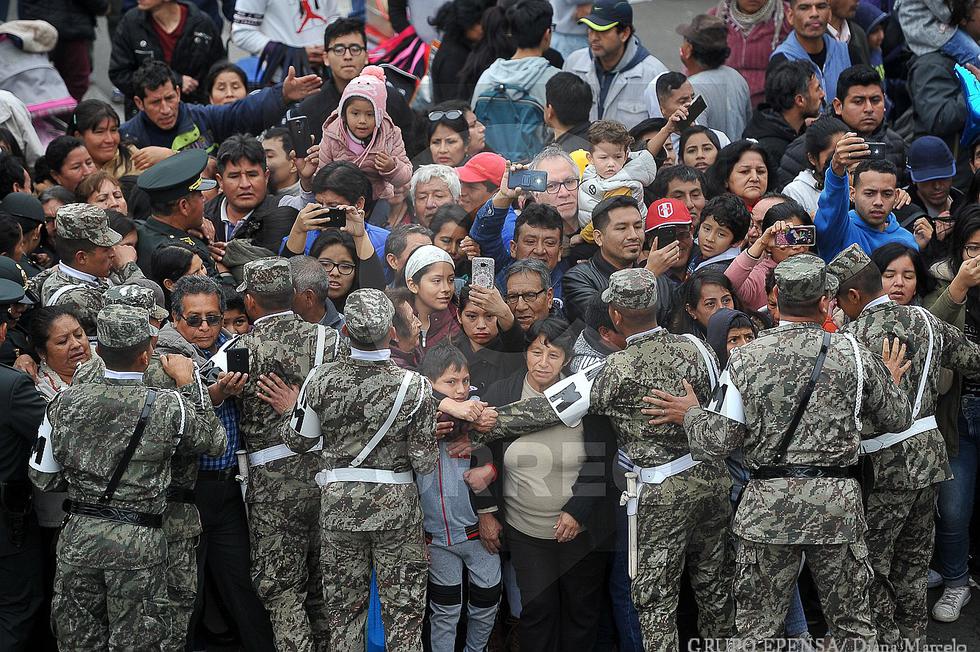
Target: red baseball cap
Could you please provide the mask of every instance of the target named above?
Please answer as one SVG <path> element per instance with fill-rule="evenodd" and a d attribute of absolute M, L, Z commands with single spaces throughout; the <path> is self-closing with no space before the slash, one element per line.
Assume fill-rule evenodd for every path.
<path fill-rule="evenodd" d="M 653 202 L 649 207 L 645 223 L 645 231 L 648 232 L 659 227 L 669 225 L 688 225 L 692 223 L 692 218 L 685 204 L 676 199 L 666 198 Z"/>
<path fill-rule="evenodd" d="M 506 166 L 506 160 L 498 154 L 490 152 L 482 152 L 469 159 L 463 166 L 455 168 L 461 183 L 472 183 L 489 182 L 499 186 Z"/>

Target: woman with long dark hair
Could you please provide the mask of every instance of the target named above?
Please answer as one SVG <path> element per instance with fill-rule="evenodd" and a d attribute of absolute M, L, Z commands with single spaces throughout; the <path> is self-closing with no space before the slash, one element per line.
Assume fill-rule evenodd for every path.
<path fill-rule="evenodd" d="M 694 273 L 679 289 L 679 301 L 676 307 L 671 332 L 678 334 L 693 334 L 703 339 L 706 337 L 708 324 L 711 316 L 720 309 L 725 308 L 742 311 L 742 307 L 731 282 L 722 271 L 708 268 Z"/>
<path fill-rule="evenodd" d="M 768 153 L 759 143 L 750 140 L 742 139 L 724 147 L 719 153 L 714 165 L 707 169 L 706 174 L 710 193 L 715 196 L 725 192 L 729 192 L 739 197 L 750 211 L 758 200 L 766 193 L 770 186 L 770 181 L 775 185 L 775 169 L 770 163 Z"/>
<path fill-rule="evenodd" d="M 461 62 L 464 62 L 484 38 L 483 18 L 488 6 L 487 0 L 453 0 L 441 6 L 435 16 L 428 21 L 441 35 L 440 45 L 432 61 L 429 72 L 429 76 L 432 87 L 432 100 L 435 105 L 451 99 L 470 101 L 473 87 L 466 88 L 461 82 L 462 78 Z"/>
<path fill-rule="evenodd" d="M 883 288 L 891 299 L 902 305 L 922 305 L 924 297 L 931 294 L 937 282 L 927 271 L 920 252 L 900 242 L 891 242 L 879 247 L 872 252 L 871 259 L 881 272 Z"/>

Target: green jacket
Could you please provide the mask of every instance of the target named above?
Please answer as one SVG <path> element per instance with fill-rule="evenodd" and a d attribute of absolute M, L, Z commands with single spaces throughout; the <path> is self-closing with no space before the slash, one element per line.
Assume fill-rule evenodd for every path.
<path fill-rule="evenodd" d="M 941 391 L 949 382 L 949 389 L 942 394 L 937 405 L 936 416 L 939 427 L 947 446 L 947 451 L 950 459 L 958 453 L 958 419 L 960 411 L 962 378 L 960 374 L 943 369 L 944 376 L 939 383 Z M 932 266 L 929 271 L 937 279 L 937 288 L 923 299 L 923 306 L 938 318 L 964 331 L 965 326 L 965 304 L 958 304 L 949 296 L 948 287 L 954 276 L 946 261 L 940 261 Z"/>

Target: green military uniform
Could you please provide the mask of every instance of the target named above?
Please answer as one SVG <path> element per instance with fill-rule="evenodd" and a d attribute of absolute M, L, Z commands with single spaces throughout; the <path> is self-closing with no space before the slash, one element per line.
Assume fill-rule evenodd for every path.
<path fill-rule="evenodd" d="M 161 526 L 171 474 L 171 459 L 178 445 L 207 448 L 213 433 L 200 433 L 193 409 L 177 390 L 149 390 L 143 383 L 143 373 L 106 370 L 102 379 L 69 387 L 50 403 L 31 458 L 31 478 L 41 490 L 51 490 L 67 482 L 69 499 L 65 505 L 69 514 L 59 539 L 52 621 L 61 649 L 162 649 L 170 631 L 166 576 L 167 543 Z M 156 333 L 145 310 L 114 304 L 101 310 L 98 317 L 99 346 L 117 348 L 140 345 Z M 127 450 L 132 450 L 130 462 L 124 463 Z M 120 478 L 112 491 L 113 477 Z"/>
<path fill-rule="evenodd" d="M 21 224 L 24 235 L 44 226 L 45 222 L 45 216 L 42 203 L 34 195 L 20 192 L 10 192 L 0 203 L 0 210 L 15 218 Z M 37 266 L 24 254 L 18 262 L 27 276 L 32 278 L 40 273 L 41 269 Z"/>
<path fill-rule="evenodd" d="M 35 303 L 26 292 L 26 286 L 29 278 L 24 266 L 5 256 L 0 256 L 0 280 L 11 281 L 19 287 L 19 298 L 12 304 L 2 306 L 3 316 L 7 324 L 6 338 L 0 346 L 0 359 L 7 363 L 13 363 L 19 355 L 29 352 L 32 348 L 26 329 L 21 322 L 19 308 L 26 309 Z"/>
<path fill-rule="evenodd" d="M 686 338 L 670 334 L 660 326 L 628 337 L 626 349 L 610 355 L 592 387 L 590 413 L 608 416 L 618 436 L 618 444 L 638 468 L 651 469 L 674 463 L 672 474 L 655 484 L 651 471 L 638 472 L 646 483 L 640 494 L 637 522 L 639 538 L 637 575 L 632 584 L 633 597 L 647 650 L 677 650 L 676 612 L 682 572 L 687 566 L 699 607 L 699 629 L 702 637 L 721 638 L 734 634 L 731 567 L 727 551 L 731 479 L 723 462 L 713 460 L 686 468 L 682 460 L 690 459 L 687 437 L 679 424 L 651 426 L 641 410 L 644 406 L 641 399 L 652 388 L 683 394 L 683 379 L 688 379 L 701 401 L 709 398 L 717 363 L 712 352 Z M 646 269 L 630 269 L 614 273 L 602 298 L 614 308 L 645 311 L 658 303 L 656 277 Z"/>
<path fill-rule="evenodd" d="M 253 582 L 259 597 L 269 613 L 277 646 L 285 650 L 312 650 L 327 638 L 327 614 L 323 606 L 320 554 L 319 493 L 314 478 L 320 466 L 317 452 L 297 454 L 283 444 L 281 424 L 287 419 L 277 415 L 273 408 L 258 397 L 260 375 L 274 373 L 287 383 L 299 386 L 318 364 L 334 360 L 342 351 L 340 335 L 335 329 L 306 322 L 290 310 L 255 318 L 251 332 L 237 338 L 229 346 L 247 348 L 250 354 L 248 382 L 240 398 L 240 430 L 248 453 L 249 481 L 246 499 L 249 509 Z M 265 258 L 247 263 L 244 268 L 244 282 L 237 290 L 259 297 L 280 294 L 292 295 L 292 280 L 288 260 L 281 258 Z"/>
<path fill-rule="evenodd" d="M 902 644 L 902 639 L 916 640 L 925 638 L 927 622 L 927 575 L 935 533 L 935 506 L 938 483 L 951 479 L 945 443 L 935 421 L 940 367 L 952 369 L 972 378 L 980 377 L 980 348 L 970 342 L 960 330 L 938 319 L 922 308 L 899 305 L 883 294 L 866 305 L 857 319 L 847 324 L 845 330 L 871 351 L 881 351 L 885 338 L 897 338 L 908 345 L 906 355 L 912 366 L 902 380 L 901 387 L 913 408 L 914 426 L 900 437 L 886 434 L 886 440 L 865 442 L 874 470 L 874 486 L 864 501 L 868 526 L 867 542 L 875 577 L 871 592 L 871 605 L 880 644 L 893 646 Z M 842 284 L 875 263 L 856 245 L 851 245 L 829 263 L 828 269 Z"/>
<path fill-rule="evenodd" d="M 866 528 L 859 485 L 851 469 L 857 463 L 863 426 L 875 432 L 905 430 L 911 423 L 911 408 L 879 357 L 845 335 L 824 333 L 819 322 L 786 322 L 733 352 L 711 407 L 688 409 L 684 422 L 694 456 L 699 459 L 722 459 L 741 445 L 750 477 L 735 517 L 734 531 L 738 539 L 735 588 L 738 637 L 754 642 L 779 636 L 804 553 L 820 594 L 824 614 L 835 637 L 872 646 L 875 638 L 868 597 L 872 576 L 864 535 Z M 818 257 L 803 253 L 780 263 L 775 272 L 780 301 L 807 303 L 828 295 L 828 280 L 823 262 Z M 825 341 L 828 348 L 811 396 L 794 431 L 789 431 Z"/>
<path fill-rule="evenodd" d="M 329 650 L 339 652 L 362 652 L 372 565 L 376 573 L 386 637 L 386 649 L 407 652 L 420 651 L 427 571 L 421 509 L 413 472 L 428 473 L 434 469 L 438 454 L 435 432 L 435 410 L 429 383 L 417 373 L 400 369 L 390 360 L 388 349 L 362 351 L 352 347 L 351 355 L 314 369 L 301 390 L 300 399 L 285 432 L 290 447 L 305 451 L 322 441 L 322 471 L 316 475 L 321 489 L 321 504 L 323 588 L 330 628 Z M 361 289 L 351 294 L 346 303 L 346 327 L 353 341 L 386 345 L 394 311 L 391 301 L 379 290 Z"/>

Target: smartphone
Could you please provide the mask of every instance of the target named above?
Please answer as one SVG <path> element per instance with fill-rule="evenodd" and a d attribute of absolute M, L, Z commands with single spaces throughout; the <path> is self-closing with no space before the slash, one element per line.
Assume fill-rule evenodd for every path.
<path fill-rule="evenodd" d="M 677 230 L 677 225 L 666 225 L 657 228 L 651 231 L 651 235 L 657 238 L 658 242 L 658 250 L 666 247 L 677 240 L 676 234 Z"/>
<path fill-rule="evenodd" d="M 870 152 L 867 158 L 874 159 L 882 159 L 887 157 L 890 152 L 890 148 L 887 142 L 879 141 L 865 141 L 869 148 Z"/>
<path fill-rule="evenodd" d="M 775 233 L 775 243 L 777 247 L 812 246 L 816 245 L 816 239 L 815 226 L 798 226 L 790 227 L 786 232 Z"/>
<path fill-rule="evenodd" d="M 346 226 L 346 210 L 339 208 L 329 208 L 323 207 L 327 210 L 316 218 L 318 219 L 326 221 L 318 225 L 321 228 L 340 228 Z"/>
<path fill-rule="evenodd" d="M 679 121 L 676 125 L 676 130 L 678 133 L 683 131 L 692 125 L 699 116 L 706 110 L 707 106 L 704 96 L 698 96 L 688 108 L 688 116 L 685 120 Z"/>
<path fill-rule="evenodd" d="M 227 368 L 227 373 L 249 373 L 249 349 L 242 347 L 235 347 L 226 350 Z"/>
<path fill-rule="evenodd" d="M 487 257 L 475 257 L 472 262 L 472 284 L 479 287 L 490 289 L 494 287 L 495 271 L 495 262 L 493 258 Z"/>
<path fill-rule="evenodd" d="M 314 143 L 308 131 L 308 121 L 306 116 L 296 116 L 287 120 L 287 126 L 290 135 L 291 147 L 297 158 L 301 158 L 305 157 L 309 148 Z"/>
<path fill-rule="evenodd" d="M 534 170 L 519 170 L 510 172 L 508 182 L 508 188 L 513 189 L 519 188 L 540 192 L 545 192 L 547 185 L 547 172 Z"/>

